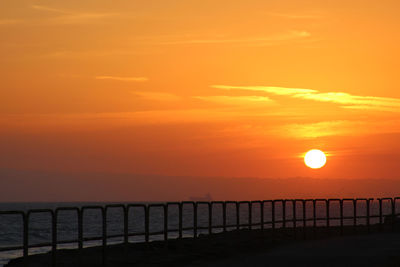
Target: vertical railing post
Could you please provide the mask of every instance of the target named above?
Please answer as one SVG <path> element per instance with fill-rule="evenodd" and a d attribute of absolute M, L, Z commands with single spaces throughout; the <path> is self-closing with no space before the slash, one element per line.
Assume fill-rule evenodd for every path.
<path fill-rule="evenodd" d="M 303 239 L 306 239 L 306 221 L 307 223 L 306 214 L 306 200 L 303 199 L 302 202 L 303 222 Z"/>
<path fill-rule="evenodd" d="M 353 199 L 353 212 L 354 212 L 353 216 L 354 214 L 353 219 L 353 228 L 354 232 L 356 232 L 357 220 L 357 200 L 355 199 Z"/>
<path fill-rule="evenodd" d="M 343 235 L 344 227 L 343 211 L 343 199 L 340 199 L 340 231 L 341 235 Z"/>
<path fill-rule="evenodd" d="M 124 222 L 124 240 L 125 248 L 128 245 L 129 241 L 129 218 L 128 209 L 126 205 L 123 206 Z"/>
<path fill-rule="evenodd" d="M 78 248 L 80 252 L 83 248 L 83 210 L 80 208 L 79 207 L 78 214 Z"/>
<path fill-rule="evenodd" d="M 379 203 L 379 217 L 380 231 L 384 230 L 383 229 L 383 221 L 382 214 L 383 216 L 382 207 L 382 199 L 380 198 L 378 199 Z"/>
<path fill-rule="evenodd" d="M 212 203 L 208 202 L 208 214 L 209 212 L 208 217 L 209 220 L 208 225 L 209 235 L 213 234 L 212 233 L 212 205 L 213 207 Z"/>
<path fill-rule="evenodd" d="M 260 204 L 260 216 L 261 230 L 264 231 L 264 201 L 261 201 Z"/>
<path fill-rule="evenodd" d="M 394 198 L 391 198 L 392 214 L 392 231 L 395 231 L 395 225 L 396 221 L 395 223 L 396 218 L 395 213 L 395 202 Z"/>
<path fill-rule="evenodd" d="M 330 226 L 330 204 L 329 200 L 325 199 L 326 213 L 326 223 L 328 230 Z"/>
<path fill-rule="evenodd" d="M 129 210 L 127 205 L 123 205 L 122 207 L 123 211 L 124 227 L 124 246 L 123 253 L 125 260 L 127 260 L 128 254 L 129 235 L 129 217 L 128 210 Z"/>
<path fill-rule="evenodd" d="M 82 253 L 83 247 L 83 210 L 82 208 L 78 208 L 78 264 L 79 266 L 83 266 L 83 257 Z"/>
<path fill-rule="evenodd" d="M 253 227 L 252 222 L 252 203 L 250 200 L 248 203 L 248 219 L 249 229 L 252 230 L 252 225 Z"/>
<path fill-rule="evenodd" d="M 282 226 L 285 230 L 286 226 L 286 204 L 287 200 L 285 200 L 287 199 L 283 200 L 282 207 Z"/>
<path fill-rule="evenodd" d="M 194 229 L 194 238 L 197 238 L 197 206 L 198 208 L 197 202 L 195 202 L 193 203 L 194 215 L 194 227 L 193 225 Z"/>
<path fill-rule="evenodd" d="M 241 229 L 240 228 L 240 206 L 239 202 L 236 202 L 236 222 L 237 230 Z"/>
<path fill-rule="evenodd" d="M 168 206 L 167 204 L 163 204 L 163 208 L 164 216 L 164 241 L 168 241 Z"/>
<path fill-rule="evenodd" d="M 56 259 L 57 247 L 57 215 L 56 215 L 53 210 L 50 214 L 51 214 L 52 224 L 52 266 L 56 266 L 56 262 L 57 258 Z"/>
<path fill-rule="evenodd" d="M 316 199 L 311 200 L 313 201 L 313 236 L 315 240 L 316 237 L 316 229 L 317 225 L 316 210 Z"/>
<path fill-rule="evenodd" d="M 226 224 L 227 216 L 226 212 L 227 214 L 226 207 L 226 201 L 224 201 L 222 205 L 223 205 L 223 230 L 225 233 L 227 229 L 226 228 Z"/>
<path fill-rule="evenodd" d="M 179 227 L 178 225 L 179 229 L 179 239 L 182 239 L 183 237 L 183 204 L 181 201 L 178 206 L 179 210 Z"/>
<path fill-rule="evenodd" d="M 328 199 L 324 199 L 326 210 L 326 222 L 327 236 L 330 236 L 331 235 L 330 222 L 330 203 Z"/>
<path fill-rule="evenodd" d="M 149 237 L 150 235 L 149 230 L 150 232 L 149 225 L 149 205 L 145 205 L 145 234 L 145 242 L 148 243 L 149 241 Z"/>
<path fill-rule="evenodd" d="M 313 227 L 315 228 L 317 225 L 316 210 L 316 199 L 311 200 L 313 201 Z"/>
<path fill-rule="evenodd" d="M 367 200 L 366 198 L 366 208 L 367 224 L 367 232 L 370 233 L 370 200 L 372 200 L 368 198 Z"/>
<path fill-rule="evenodd" d="M 274 235 L 275 231 L 275 203 L 276 203 L 274 199 L 272 202 L 271 210 L 272 214 L 271 218 L 272 216 L 272 232 Z"/>
<path fill-rule="evenodd" d="M 296 207 L 296 200 L 294 200 L 296 199 L 292 200 L 292 211 L 293 223 L 294 237 L 296 240 L 297 236 L 297 224 Z"/>
<path fill-rule="evenodd" d="M 28 228 L 29 220 L 28 216 L 24 211 L 23 218 L 23 256 L 25 259 L 26 260 L 28 256 L 28 232 L 29 226 Z"/>
<path fill-rule="evenodd" d="M 107 214 L 106 209 L 102 208 L 101 210 L 102 214 L 102 228 L 103 232 L 102 241 L 102 265 L 105 266 L 107 265 Z"/>

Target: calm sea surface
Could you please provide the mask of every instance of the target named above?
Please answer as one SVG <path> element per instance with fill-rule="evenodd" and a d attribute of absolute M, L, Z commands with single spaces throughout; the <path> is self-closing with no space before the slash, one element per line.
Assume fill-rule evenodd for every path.
<path fill-rule="evenodd" d="M 20 215 L 0 215 L 0 247 L 17 246 L 22 245 L 23 239 L 23 223 Z M 51 242 L 51 219 L 50 214 L 31 214 L 29 224 L 29 245 Z M 57 237 L 58 241 L 78 239 L 78 219 L 75 211 L 61 211 L 58 216 L 57 227 Z M 61 207 L 77 207 L 89 205 L 105 205 L 111 203 L 0 203 L 0 210 L 4 211 L 9 210 L 50 209 Z M 102 219 L 100 210 L 85 210 L 83 217 L 83 237 L 102 237 Z M 121 208 L 111 208 L 107 213 L 107 235 L 123 234 L 123 212 Z M 129 209 L 129 233 L 144 233 L 145 229 L 144 214 L 143 208 L 137 207 Z M 164 221 L 163 208 L 151 208 L 150 217 L 150 232 L 163 231 Z M 168 229 L 178 229 L 178 217 L 179 211 L 177 206 L 170 206 L 168 210 Z M 207 228 L 209 214 L 207 205 L 198 205 L 198 226 Z M 193 207 L 189 204 L 183 206 L 183 227 L 193 227 Z M 223 222 L 223 212 L 222 205 L 214 204 L 212 212 L 212 225 L 221 226 Z M 22 256 L 21 250 L 6 252 L 0 252 L 0 267 L 11 259 Z M 227 204 L 227 225 L 236 225 L 236 208 L 234 204 Z M 241 203 L 239 215 L 241 224 L 248 223 L 249 206 Z M 260 204 L 253 204 L 252 211 L 252 223 L 260 223 Z M 326 218 L 326 208 L 324 202 L 318 202 L 316 209 L 317 218 Z M 272 221 L 272 204 L 266 203 L 264 207 L 264 222 Z M 332 202 L 329 211 L 331 217 L 339 217 L 340 213 L 339 203 Z M 344 203 L 344 216 L 353 217 L 354 211 L 351 202 Z M 366 202 L 358 202 L 357 207 L 357 217 L 366 215 Z M 379 215 L 379 201 L 372 201 L 370 207 L 370 215 Z M 387 215 L 392 213 L 390 202 L 384 201 L 382 207 L 382 214 Z M 293 206 L 289 201 L 286 205 L 286 219 L 293 219 Z M 308 202 L 306 206 L 306 218 L 313 218 L 313 210 L 312 203 Z M 276 220 L 282 220 L 282 204 L 277 203 L 275 210 L 276 214 Z M 49 247 L 29 249 L 29 254 L 49 252 Z M 303 215 L 301 203 L 297 203 L 296 208 L 296 218 L 301 220 Z M 144 236 L 130 237 L 129 242 L 144 242 Z M 84 247 L 100 245 L 102 241 L 89 241 L 84 243 Z M 58 245 L 58 248 L 78 248 L 76 243 Z M 123 238 L 108 238 L 108 244 L 123 242 Z M 163 235 L 152 235 L 149 240 L 163 240 Z M 184 236 L 193 236 L 193 230 L 183 231 Z M 366 224 L 366 218 L 358 218 L 357 224 Z M 169 239 L 178 237 L 178 232 L 170 232 Z M 330 225 L 339 225 L 340 221 L 334 219 L 330 221 Z M 353 219 L 345 219 L 343 223 L 353 225 Z M 379 218 L 371 218 L 371 224 L 379 222 Z M 317 221 L 317 225 L 325 225 L 325 220 Z M 207 229 L 197 231 L 199 233 L 208 233 Z M 286 222 L 287 227 L 293 226 L 293 222 Z M 217 228 L 212 232 L 219 232 L 223 229 Z M 302 226 L 303 221 L 298 221 L 297 225 Z M 313 221 L 308 221 L 307 225 L 312 225 Z M 277 223 L 275 227 L 280 227 L 282 223 Z M 270 223 L 266 224 L 265 228 L 271 227 Z"/>

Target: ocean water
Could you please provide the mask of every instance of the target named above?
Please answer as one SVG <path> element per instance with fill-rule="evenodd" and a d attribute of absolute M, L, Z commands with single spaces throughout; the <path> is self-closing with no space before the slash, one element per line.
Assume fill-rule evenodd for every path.
<path fill-rule="evenodd" d="M 23 241 L 23 223 L 20 215 L 0 215 L 0 247 L 19 246 Z M 31 214 L 29 222 L 29 245 L 51 242 L 52 235 L 51 218 L 48 213 Z M 57 221 L 57 241 L 65 241 L 78 239 L 78 218 L 75 211 L 60 211 Z M 78 203 L 0 203 L 0 211 L 17 210 L 26 211 L 30 209 L 54 209 L 58 207 L 78 207 L 91 205 L 102 206 L 116 203 Z M 102 237 L 102 219 L 100 210 L 86 210 L 83 215 L 83 238 Z M 119 208 L 110 208 L 107 214 L 107 235 L 122 235 L 124 231 L 123 210 Z M 128 221 L 128 227 L 129 233 L 145 233 L 145 220 L 143 208 L 135 207 L 129 210 Z M 162 232 L 164 225 L 164 215 L 162 207 L 152 207 L 149 216 L 149 228 L 151 233 Z M 208 234 L 209 213 L 207 204 L 198 205 L 197 225 L 205 229 L 198 229 L 198 234 Z M 168 230 L 178 229 L 179 219 L 179 206 L 173 205 L 168 208 Z M 227 203 L 226 210 L 226 224 L 231 226 L 227 230 L 236 229 L 236 205 Z M 212 211 L 212 226 L 223 226 L 223 210 L 221 204 L 214 204 Z M 183 227 L 193 227 L 193 208 L 191 204 L 183 205 Z M 317 202 L 315 213 L 317 218 L 321 218 L 316 224 L 322 226 L 326 224 L 325 218 L 327 214 L 325 203 Z M 240 207 L 239 215 L 241 228 L 248 228 L 244 225 L 249 223 L 249 206 L 244 202 Z M 0 252 L 0 266 L 6 264 L 10 259 L 22 256 L 22 250 Z M 260 204 L 254 203 L 251 210 L 251 221 L 256 224 L 260 222 L 261 208 Z M 340 207 L 338 202 L 331 202 L 329 209 L 329 218 L 340 218 Z M 297 222 L 297 226 L 303 226 L 303 210 L 301 202 L 297 202 L 295 209 Z M 353 203 L 344 201 L 343 213 L 344 217 L 352 217 L 354 213 Z M 272 206 L 269 202 L 264 204 L 264 222 L 270 222 L 272 218 Z M 359 201 L 356 208 L 357 216 L 365 216 L 367 212 L 366 202 Z M 375 216 L 379 215 L 379 202 L 375 200 L 370 202 L 370 215 Z M 275 220 L 282 221 L 283 215 L 283 205 L 278 202 L 275 208 Z M 293 219 L 294 210 L 291 202 L 287 202 L 285 212 L 287 221 Z M 390 201 L 382 201 L 382 212 L 383 216 L 392 214 Z M 314 214 L 312 202 L 306 202 L 306 219 L 312 219 Z M 50 251 L 51 247 L 29 248 L 29 254 L 42 253 Z M 144 235 L 130 237 L 129 242 L 145 242 Z M 75 243 L 61 244 L 56 248 L 77 248 L 79 244 Z M 101 245 L 101 240 L 84 242 L 84 247 Z M 123 241 L 122 237 L 107 239 L 107 244 L 119 243 Z M 163 234 L 150 235 L 150 240 L 163 240 Z M 182 235 L 189 237 L 193 236 L 193 230 L 185 230 Z M 330 225 L 340 225 L 340 219 L 330 219 Z M 168 233 L 168 238 L 178 238 L 178 231 Z M 352 225 L 354 220 L 349 218 L 344 220 L 344 225 Z M 366 218 L 357 218 L 357 224 L 366 224 Z M 371 224 L 378 223 L 379 217 L 369 219 Z M 222 227 L 217 227 L 212 231 L 216 233 L 223 231 Z M 286 227 L 292 227 L 294 222 L 286 222 Z M 314 221 L 310 220 L 305 223 L 311 227 Z M 396 214 L 400 209 L 400 202 L 396 207 Z M 277 229 L 282 226 L 281 221 L 276 224 Z M 270 228 L 272 224 L 265 224 L 264 228 Z M 260 228 L 260 225 L 254 225 L 254 229 Z"/>

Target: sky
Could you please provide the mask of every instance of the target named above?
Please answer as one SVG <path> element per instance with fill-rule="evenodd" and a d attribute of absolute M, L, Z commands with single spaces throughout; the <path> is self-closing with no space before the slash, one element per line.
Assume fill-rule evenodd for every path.
<path fill-rule="evenodd" d="M 121 0 L 117 1 L 95 0 L 17 0 L 0 0 L 0 170 L 40 173 L 108 173 L 110 178 L 100 180 L 105 185 L 113 182 L 112 174 L 153 175 L 163 176 L 167 180 L 172 176 L 243 178 L 247 177 L 280 179 L 302 177 L 321 179 L 400 179 L 400 96 L 398 73 L 400 58 L 398 47 L 400 39 L 398 10 L 400 6 L 398 1 L 364 1 L 230 0 Z M 304 152 L 318 148 L 327 154 L 327 165 L 317 171 L 306 167 L 303 161 Z M 23 186 L 32 178 L 18 182 Z"/>

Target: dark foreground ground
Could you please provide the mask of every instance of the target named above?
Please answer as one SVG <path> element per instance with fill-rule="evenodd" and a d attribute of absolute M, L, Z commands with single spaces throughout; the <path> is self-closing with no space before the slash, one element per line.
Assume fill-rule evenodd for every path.
<path fill-rule="evenodd" d="M 307 228 L 305 234 L 300 228 L 295 232 L 291 229 L 276 231 L 273 235 L 271 231 L 250 230 L 240 230 L 206 236 L 201 236 L 197 239 L 171 240 L 167 242 L 158 242 L 108 246 L 106 251 L 107 259 L 107 266 L 206 266 L 214 267 L 219 266 L 400 266 L 400 232 L 390 232 L 391 228 L 383 229 L 376 225 L 370 228 L 371 233 L 367 234 L 367 229 L 358 227 L 356 231 L 351 227 L 344 227 L 344 236 L 341 236 L 339 228 L 319 228 L 315 231 L 311 228 Z M 102 266 L 102 247 L 85 248 L 79 256 L 78 250 L 58 250 L 57 255 L 57 266 Z M 25 260 L 21 258 L 12 261 L 6 266 L 19 267 L 51 266 L 51 253 L 30 256 Z"/>

